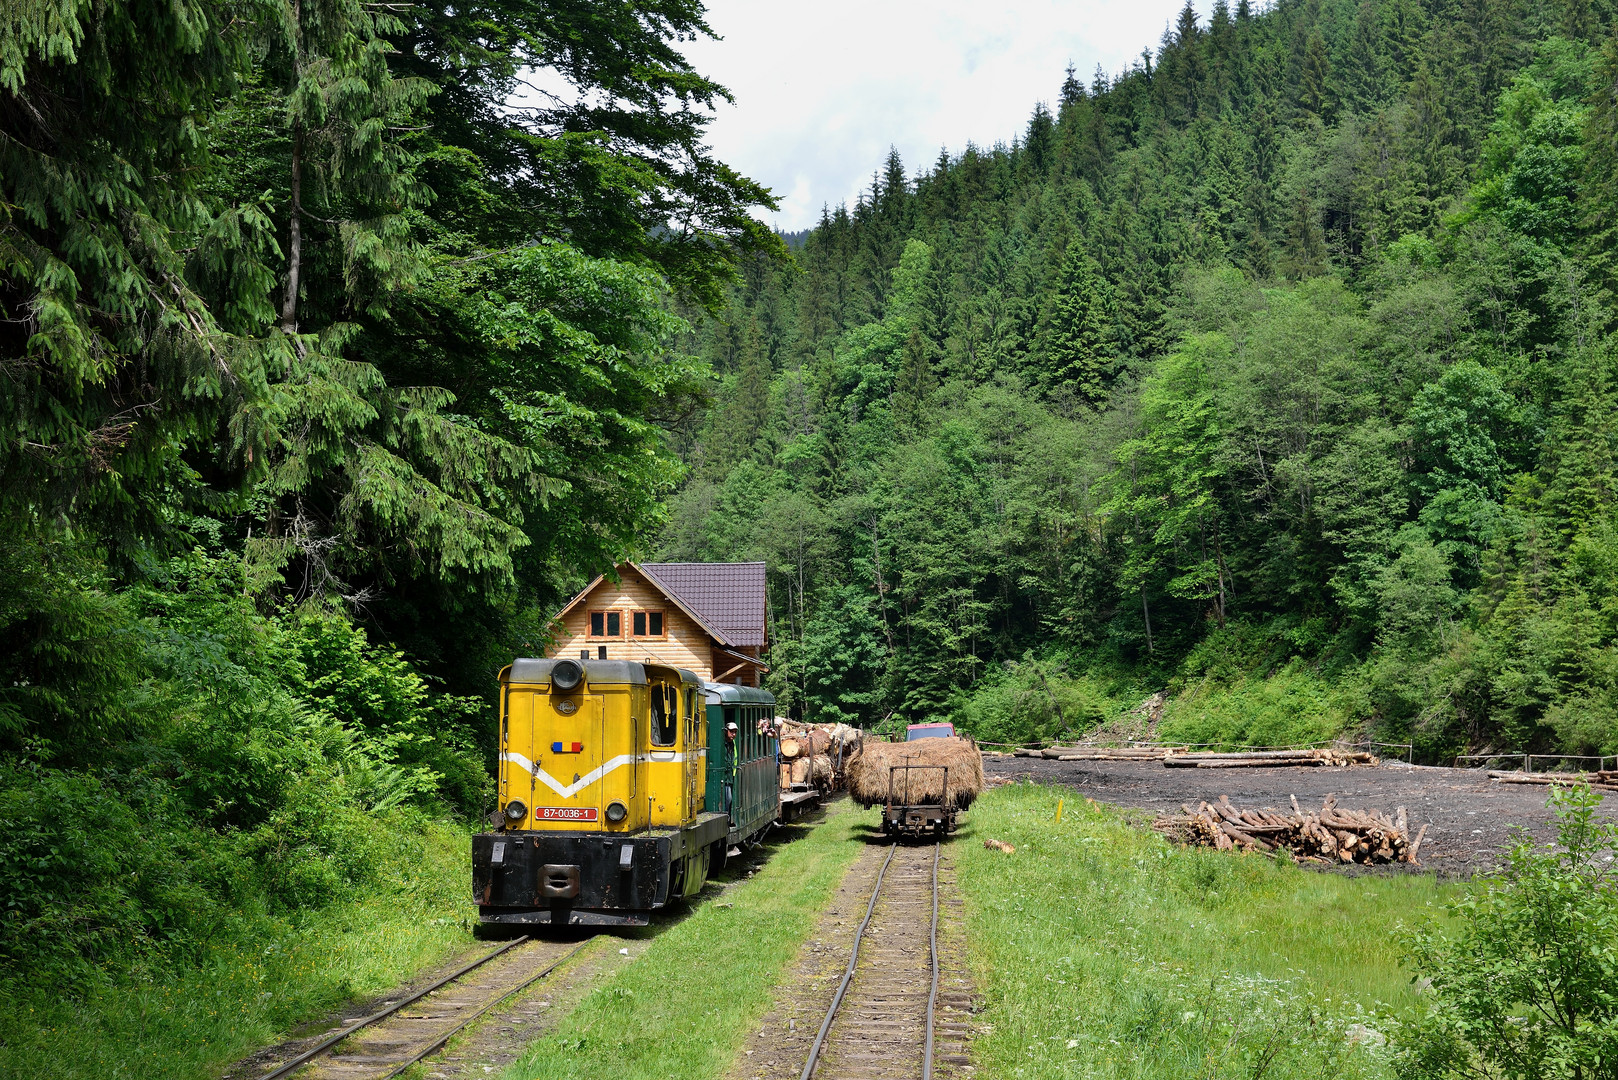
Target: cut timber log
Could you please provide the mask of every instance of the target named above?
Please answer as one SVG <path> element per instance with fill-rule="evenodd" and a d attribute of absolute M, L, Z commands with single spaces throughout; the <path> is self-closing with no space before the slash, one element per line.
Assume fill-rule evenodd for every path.
<path fill-rule="evenodd" d="M 1202 752 L 1170 754 L 1163 759 L 1164 767 L 1181 768 L 1305 767 L 1368 765 L 1378 765 L 1380 760 L 1368 752 L 1324 749 L 1208 753 Z"/>
<path fill-rule="evenodd" d="M 1167 747 L 1112 747 L 1061 746 L 1047 748 L 1040 752 L 1044 758 L 1065 761 L 1082 760 L 1157 761 L 1172 753 L 1184 753 L 1188 748 L 1183 746 Z"/>
<path fill-rule="evenodd" d="M 1536 785 L 1572 785 L 1587 782 L 1592 788 L 1602 791 L 1618 791 L 1618 780 L 1605 782 L 1601 779 L 1605 774 L 1534 774 L 1497 770 L 1489 771 L 1490 778 L 1502 783 Z"/>

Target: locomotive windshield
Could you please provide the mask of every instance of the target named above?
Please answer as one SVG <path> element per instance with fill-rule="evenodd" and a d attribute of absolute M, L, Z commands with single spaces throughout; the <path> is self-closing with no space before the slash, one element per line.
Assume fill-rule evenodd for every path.
<path fill-rule="evenodd" d="M 677 708 L 678 692 L 674 687 L 670 686 L 662 689 L 654 689 L 651 699 L 651 739 L 654 746 L 673 746 L 677 736 Z"/>

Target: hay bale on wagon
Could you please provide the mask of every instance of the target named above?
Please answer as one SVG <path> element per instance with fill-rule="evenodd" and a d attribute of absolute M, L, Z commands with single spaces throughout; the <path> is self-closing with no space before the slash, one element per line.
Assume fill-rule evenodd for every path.
<path fill-rule="evenodd" d="M 942 802 L 946 797 L 961 811 L 969 807 L 984 787 L 981 755 L 976 745 L 964 737 L 918 739 L 912 742 L 896 743 L 866 741 L 860 751 L 845 763 L 845 772 L 851 797 L 862 806 L 883 805 L 888 801 L 890 766 L 908 765 L 948 766 L 948 792 L 940 790 L 945 773 L 936 768 L 914 769 L 909 772 L 908 803 L 915 804 Z M 896 798 L 905 798 L 904 785 L 906 773 L 895 774 Z"/>

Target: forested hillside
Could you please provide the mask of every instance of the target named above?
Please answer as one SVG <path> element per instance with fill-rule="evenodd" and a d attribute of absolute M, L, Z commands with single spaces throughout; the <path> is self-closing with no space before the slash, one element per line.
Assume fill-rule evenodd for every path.
<path fill-rule="evenodd" d="M 1205 21 L 1190 7 L 1128 71 L 1059 78 L 1009 146 L 969 147 L 913 170 L 893 155 L 855 206 L 828 210 L 788 267 L 757 259 L 700 346 L 725 381 L 715 407 L 681 442 L 692 476 L 678 494 L 661 553 L 672 558 L 766 558 L 771 566 L 776 691 L 809 714 L 883 724 L 949 712 L 989 739 L 1086 729 L 1165 684 L 1175 691 L 1164 729 L 1182 738 L 1270 743 L 1356 731 L 1415 745 L 1428 761 L 1470 747 L 1618 752 L 1618 294 L 1618 47 L 1609 4 L 1584 0 L 1285 0 L 1267 8 L 1218 1 Z"/>
<path fill-rule="evenodd" d="M 572 588 L 625 554 L 654 526 L 682 468 L 659 427 L 700 402 L 706 370 L 671 342 L 724 299 L 738 257 L 784 255 L 784 246 L 750 214 L 769 194 L 707 153 L 701 133 L 725 90 L 689 67 L 678 43 L 708 32 L 697 0 L 476 0 L 470 5 L 250 0 L 33 0 L 0 8 L 0 948 L 0 1071 L 62 1056 L 50 1032 L 81 1031 L 73 1058 L 93 1063 L 100 1036 L 57 1011 L 102 986 L 140 988 L 229 948 L 251 947 L 261 974 L 299 919 L 420 871 L 406 852 L 447 847 L 490 807 L 494 674 L 517 653 L 542 651 L 547 621 Z M 286 1025 L 302 1016 L 266 992 L 243 1003 L 240 1024 Z M 526 90 L 541 75 L 568 92 Z"/>

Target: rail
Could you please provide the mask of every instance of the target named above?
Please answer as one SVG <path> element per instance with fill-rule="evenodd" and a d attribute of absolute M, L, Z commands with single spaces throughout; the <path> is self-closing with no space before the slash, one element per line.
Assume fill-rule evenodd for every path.
<path fill-rule="evenodd" d="M 358 1032 L 383 1020 L 532 939 L 530 935 L 523 935 L 407 996 L 378 1012 L 359 1019 L 256 1080 L 276 1080 L 300 1068 Z M 548 975 L 595 939 L 588 938 L 530 977 L 494 996 L 454 1026 L 438 1034 L 431 1042 L 379 1079 L 386 1080 L 397 1075 L 446 1044 L 448 1040 L 500 1003 Z"/>
<path fill-rule="evenodd" d="M 865 915 L 855 934 L 849 962 L 812 1044 L 799 1080 L 811 1080 L 829 1033 L 856 972 L 861 944 L 871 921 L 890 865 L 900 844 L 896 840 L 890 847 L 873 887 Z M 931 980 L 926 1013 L 926 1025 L 922 1067 L 922 1080 L 931 1080 L 932 1074 L 936 1004 L 940 974 L 940 964 L 937 945 L 938 911 L 938 868 L 941 851 L 941 840 L 934 844 L 931 874 L 931 922 L 929 932 L 929 944 Z"/>

